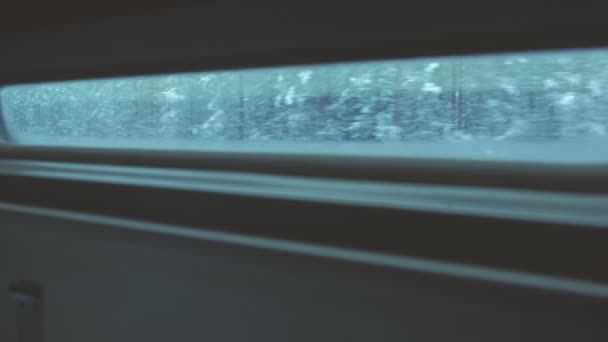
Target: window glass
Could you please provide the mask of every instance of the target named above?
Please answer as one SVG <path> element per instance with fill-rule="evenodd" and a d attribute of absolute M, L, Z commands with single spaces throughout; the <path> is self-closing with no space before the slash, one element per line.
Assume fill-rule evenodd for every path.
<path fill-rule="evenodd" d="M 259 151 L 413 156 L 417 157 L 545 161 L 558 162 L 606 162 L 608 156 L 608 50 L 599 49 L 567 51 L 398 60 L 181 74 L 8 86 L 1 89 L 0 100 L 4 121 L 13 142 L 18 144 L 129 148 Z"/>

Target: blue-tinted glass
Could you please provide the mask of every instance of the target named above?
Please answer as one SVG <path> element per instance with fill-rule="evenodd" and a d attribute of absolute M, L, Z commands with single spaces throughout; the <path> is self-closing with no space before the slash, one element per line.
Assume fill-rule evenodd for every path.
<path fill-rule="evenodd" d="M 275 151 L 291 153 L 323 153 L 408 156 L 418 157 L 576 162 L 607 162 L 608 155 L 608 49 L 421 59 L 272 68 L 226 72 L 212 72 L 64 82 L 3 87 L 0 94 L 4 119 L 13 140 L 18 144 L 202 150 Z"/>

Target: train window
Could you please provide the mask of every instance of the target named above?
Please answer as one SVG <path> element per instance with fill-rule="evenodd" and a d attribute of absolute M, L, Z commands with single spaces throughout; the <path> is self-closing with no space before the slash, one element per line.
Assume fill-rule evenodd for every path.
<path fill-rule="evenodd" d="M 608 49 L 577 50 L 395 60 L 189 73 L 108 79 L 100 79 L 6 86 L 0 90 L 1 111 L 10 141 L 16 144 L 85 147 L 178 149 L 198 150 L 275 151 L 291 153 L 324 153 L 405 156 L 410 157 L 538 161 L 551 162 L 608 162 Z"/>

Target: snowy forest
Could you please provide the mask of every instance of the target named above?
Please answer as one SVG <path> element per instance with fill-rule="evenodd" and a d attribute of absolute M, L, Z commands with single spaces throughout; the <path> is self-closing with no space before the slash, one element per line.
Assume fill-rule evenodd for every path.
<path fill-rule="evenodd" d="M 119 138 L 164 138 L 197 140 L 298 141 L 452 141 L 477 139 L 535 141 L 608 135 L 608 74 L 608 52 L 604 50 L 582 50 L 570 52 L 529 53 L 465 57 L 436 58 L 257 69 L 64 82 L 4 87 L 0 92 L 1 107 L 8 129 L 15 137 L 33 135 L 56 137 Z"/>

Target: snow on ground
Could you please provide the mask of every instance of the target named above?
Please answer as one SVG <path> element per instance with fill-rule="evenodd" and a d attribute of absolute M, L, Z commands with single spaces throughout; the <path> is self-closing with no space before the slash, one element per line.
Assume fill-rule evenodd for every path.
<path fill-rule="evenodd" d="M 185 95 L 178 94 L 176 88 L 172 88 L 168 90 L 161 92 L 165 100 L 169 103 L 174 103 L 185 99 Z"/>
<path fill-rule="evenodd" d="M 554 80 L 549 78 L 544 81 L 544 87 L 545 89 L 549 89 L 557 87 L 559 85 L 557 81 Z"/>
<path fill-rule="evenodd" d="M 437 94 L 441 93 L 442 89 L 441 87 L 431 82 L 426 82 L 423 87 L 422 90 L 422 91 L 427 92 L 429 92 Z"/>
<path fill-rule="evenodd" d="M 440 65 L 440 63 L 434 62 L 433 63 L 429 63 L 425 68 L 425 72 L 432 72 L 437 69 Z"/>
<path fill-rule="evenodd" d="M 298 72 L 298 76 L 300 79 L 301 84 L 307 84 L 311 77 L 313 72 L 311 70 L 307 70 L 299 73 Z"/>
<path fill-rule="evenodd" d="M 575 94 L 571 92 L 564 94 L 559 98 L 558 102 L 560 105 L 564 105 L 564 106 L 573 104 L 573 103 L 575 99 Z"/>
<path fill-rule="evenodd" d="M 291 105 L 294 103 L 295 93 L 295 88 L 294 86 L 290 86 L 288 91 L 286 95 L 285 96 L 285 102 L 287 105 Z"/>

